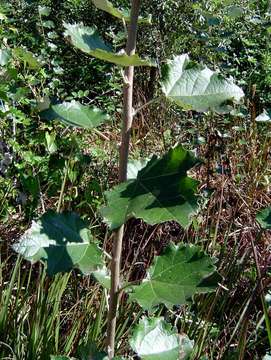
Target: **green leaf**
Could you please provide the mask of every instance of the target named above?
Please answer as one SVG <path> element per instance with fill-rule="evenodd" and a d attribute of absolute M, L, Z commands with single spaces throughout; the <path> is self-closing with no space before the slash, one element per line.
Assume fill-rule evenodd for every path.
<path fill-rule="evenodd" d="M 43 6 L 39 5 L 38 7 L 38 11 L 40 16 L 49 16 L 51 11 L 51 9 L 49 7 L 45 6 Z"/>
<path fill-rule="evenodd" d="M 85 345 L 83 345 L 79 346 L 78 353 L 80 360 L 108 360 L 107 354 L 104 352 L 100 352 L 95 344 L 91 342 L 89 342 Z"/>
<path fill-rule="evenodd" d="M 101 60 L 107 61 L 114 64 L 122 66 L 156 66 L 148 60 L 140 59 L 138 55 L 129 56 L 125 53 L 114 53 L 111 51 L 111 47 L 105 44 L 98 34 L 96 29 L 88 27 L 78 24 L 66 24 L 65 22 L 64 26 L 66 30 L 64 35 L 69 38 L 71 42 L 75 47 L 88 54 Z"/>
<path fill-rule="evenodd" d="M 46 20 L 48 21 L 43 21 L 42 24 L 42 26 L 49 29 L 53 29 L 55 26 L 54 22 L 50 20 Z"/>
<path fill-rule="evenodd" d="M 55 142 L 56 136 L 56 134 L 55 133 L 51 133 L 51 134 L 48 132 L 45 133 L 45 138 L 48 152 L 51 154 L 55 153 L 57 150 L 57 146 Z"/>
<path fill-rule="evenodd" d="M 194 341 L 190 340 L 188 336 L 184 334 L 183 334 L 181 335 L 180 336 L 180 351 L 179 360 L 189 360 L 190 358 L 190 356 L 193 352 L 194 346 Z"/>
<path fill-rule="evenodd" d="M 268 207 L 262 210 L 257 213 L 256 218 L 257 222 L 260 224 L 261 228 L 267 230 L 271 229 L 271 207 Z"/>
<path fill-rule="evenodd" d="M 130 22 L 130 15 L 129 11 L 121 9 L 115 8 L 111 2 L 107 0 L 92 0 L 92 1 L 97 8 L 106 12 L 115 17 L 119 19 L 124 19 L 126 22 Z M 152 17 L 150 16 L 147 18 L 139 17 L 138 22 L 139 23 L 151 24 Z"/>
<path fill-rule="evenodd" d="M 84 275 L 88 275 L 99 268 L 103 266 L 102 255 L 102 251 L 98 246 L 87 227 L 77 214 L 69 212 L 65 212 L 60 214 L 49 211 L 42 216 L 38 221 L 33 221 L 31 228 L 25 232 L 18 242 L 13 248 L 26 259 L 33 263 L 40 260 L 47 262 L 47 271 L 50 276 L 60 272 L 67 272 L 75 268 L 79 269 Z"/>
<path fill-rule="evenodd" d="M 109 273 L 107 268 L 104 266 L 103 268 L 99 268 L 99 269 L 94 271 L 93 274 L 93 275 L 98 282 L 105 288 L 108 289 L 110 289 L 111 284 L 111 280 L 110 273 Z"/>
<path fill-rule="evenodd" d="M 7 64 L 11 57 L 11 53 L 9 49 L 0 49 L 0 66 L 5 66 Z"/>
<path fill-rule="evenodd" d="M 50 109 L 46 110 L 41 113 L 41 116 L 48 120 L 52 120 L 59 119 L 67 125 L 88 129 L 92 128 L 97 127 L 109 119 L 108 115 L 99 109 L 95 107 L 91 107 L 83 105 L 75 101 L 65 102 L 55 105 L 51 105 Z"/>
<path fill-rule="evenodd" d="M 198 207 L 197 198 L 194 194 L 197 189 L 198 183 L 197 181 L 187 176 L 187 171 L 199 162 L 191 152 L 187 151 L 180 145 L 171 150 L 160 159 L 155 156 L 149 161 L 146 167 L 139 171 L 135 180 L 130 180 L 115 187 L 110 191 L 105 193 L 108 206 L 102 209 L 101 212 L 105 222 L 109 225 L 110 229 L 116 229 L 132 217 L 141 218 L 147 223 L 152 225 L 168 221 L 174 220 L 186 227 L 190 224 L 192 215 L 196 214 Z"/>
<path fill-rule="evenodd" d="M 269 111 L 265 110 L 261 113 L 261 114 L 257 116 L 255 120 L 258 122 L 270 122 L 271 120 L 271 113 L 269 109 Z"/>
<path fill-rule="evenodd" d="M 143 360 L 179 360 L 180 344 L 179 337 L 177 333 L 171 329 L 171 325 L 167 323 L 161 318 L 143 318 L 136 327 L 130 340 L 130 346 L 137 354 Z"/>
<path fill-rule="evenodd" d="M 140 285 L 136 286 L 132 286 L 133 291 L 130 295 L 130 299 L 137 302 L 145 309 L 151 309 L 157 305 L 163 304 L 170 308 L 175 305 L 181 305 L 186 303 L 197 293 L 213 292 L 216 288 L 218 275 L 215 271 L 214 259 L 204 253 L 198 246 L 181 244 L 178 245 L 170 244 L 166 249 L 163 255 L 155 257 L 153 264 L 149 270 L 146 277 Z"/>
<path fill-rule="evenodd" d="M 1 11 L 0 12 L 0 20 L 3 21 L 7 20 L 7 16 Z"/>
<path fill-rule="evenodd" d="M 244 95 L 242 89 L 235 85 L 232 80 L 226 80 L 219 74 L 215 73 L 206 67 L 192 62 L 187 54 L 176 57 L 166 65 L 165 70 L 164 79 L 162 83 L 162 89 L 166 97 L 185 109 L 189 109 L 201 112 L 205 112 L 210 110 L 222 113 L 230 112 L 232 108 L 229 104 L 240 102 Z"/>
<path fill-rule="evenodd" d="M 35 57 L 32 52 L 29 51 L 23 48 L 14 48 L 13 50 L 13 54 L 14 58 L 24 63 L 24 65 L 29 67 L 30 69 L 35 70 L 39 69 L 41 66 L 41 65 L 37 59 Z"/>
<path fill-rule="evenodd" d="M 236 18 L 241 17 L 244 13 L 245 12 L 244 8 L 236 5 L 231 5 L 233 6 L 229 6 L 226 10 L 227 17 L 228 16 L 234 18 Z"/>

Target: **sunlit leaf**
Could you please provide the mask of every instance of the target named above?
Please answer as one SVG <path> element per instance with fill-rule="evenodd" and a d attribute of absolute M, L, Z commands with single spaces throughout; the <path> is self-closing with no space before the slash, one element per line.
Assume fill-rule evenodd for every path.
<path fill-rule="evenodd" d="M 51 134 L 48 132 L 45 133 L 45 138 L 48 152 L 51 154 L 55 153 L 57 150 L 57 146 L 55 142 L 56 136 L 56 134 L 55 133 L 51 133 Z"/>
<path fill-rule="evenodd" d="M 130 346 L 137 354 L 143 360 L 179 360 L 180 344 L 179 337 L 177 333 L 171 329 L 171 325 L 167 323 L 161 318 L 143 318 L 136 327 L 133 332 L 132 338 L 130 340 Z"/>
<path fill-rule="evenodd" d="M 104 288 L 109 289 L 110 289 L 111 281 L 110 273 L 106 267 L 102 267 L 104 268 L 99 268 L 99 269 L 94 271 L 93 274 L 93 275 L 95 278 Z"/>
<path fill-rule="evenodd" d="M 0 12 L 0 20 L 2 21 L 7 20 L 7 16 L 2 12 Z"/>
<path fill-rule="evenodd" d="M 197 293 L 204 293 L 214 291 L 217 285 L 218 276 L 215 272 L 215 261 L 209 256 L 204 253 L 198 246 L 181 244 L 178 245 L 170 244 L 162 255 L 155 258 L 153 264 L 149 270 L 146 277 L 140 285 L 132 286 L 133 291 L 130 295 L 130 299 L 137 302 L 145 309 L 151 309 L 157 305 L 163 304 L 170 308 L 175 305 L 179 305 L 187 303 L 190 298 Z"/>
<path fill-rule="evenodd" d="M 179 360 L 189 360 L 194 348 L 194 341 L 189 339 L 189 338 L 186 334 L 182 334 L 179 336 L 180 340 L 180 349 Z"/>
<path fill-rule="evenodd" d="M 139 58 L 137 54 L 130 56 L 128 56 L 125 52 L 121 53 L 113 53 L 111 47 L 105 44 L 97 32 L 94 28 L 87 27 L 80 24 L 66 24 L 65 22 L 64 26 L 66 30 L 64 35 L 69 38 L 71 42 L 75 47 L 88 54 L 99 59 L 113 63 L 117 65 L 124 66 L 156 66 L 148 60 L 144 60 Z"/>
<path fill-rule="evenodd" d="M 123 19 L 127 22 L 130 22 L 130 12 L 126 10 L 122 9 L 119 9 L 113 6 L 113 5 L 110 1 L 106 0 L 92 0 L 92 1 L 97 8 L 106 12 L 117 18 L 122 19 Z M 151 24 L 151 16 L 150 16 L 147 18 L 139 17 L 138 22 L 138 23 L 142 23 Z"/>
<path fill-rule="evenodd" d="M 40 115 L 48 120 L 60 120 L 66 124 L 74 127 L 78 127 L 88 129 L 92 128 L 97 127 L 109 119 L 109 116 L 101 110 L 95 107 L 91 107 L 83 105 L 76 101 L 72 101 L 70 102 L 64 102 L 60 104 L 55 105 L 51 105 L 49 109 L 42 112 Z"/>
<path fill-rule="evenodd" d="M 53 29 L 55 26 L 54 22 L 50 20 L 47 20 L 42 22 L 43 27 L 50 29 Z"/>
<path fill-rule="evenodd" d="M 271 120 L 271 115 L 270 111 L 264 110 L 261 114 L 257 116 L 255 120 L 258 122 L 270 122 Z"/>
<path fill-rule="evenodd" d="M 141 218 L 146 222 L 153 225 L 159 223 L 174 220 L 180 223 L 183 227 L 187 227 L 191 221 L 191 216 L 195 214 L 198 208 L 197 197 L 194 195 L 197 189 L 198 182 L 187 176 L 187 171 L 199 162 L 191 152 L 187 151 L 181 145 L 169 151 L 166 155 L 161 158 L 153 157 L 143 169 L 138 172 L 136 179 L 128 181 L 117 186 L 105 193 L 108 205 L 101 210 L 102 216 L 111 229 L 115 229 L 122 225 L 131 217 Z"/>
<path fill-rule="evenodd" d="M 88 275 L 99 268 L 103 266 L 102 255 L 102 251 L 98 246 L 86 225 L 76 213 L 66 212 L 60 214 L 49 211 L 43 215 L 39 220 L 33 222 L 31 226 L 14 246 L 13 248 L 26 259 L 34 263 L 40 260 L 47 263 L 47 273 L 52 276 L 60 272 L 67 272 L 75 268 L 79 269 L 83 274 Z"/>
<path fill-rule="evenodd" d="M 244 13 L 244 8 L 241 7 L 237 5 L 231 5 L 233 6 L 229 6 L 226 10 L 227 17 L 228 16 L 234 18 L 238 18 L 242 16 Z"/>
<path fill-rule="evenodd" d="M 40 16 L 49 16 L 51 11 L 51 9 L 49 7 L 45 6 L 43 6 L 39 5 L 38 7 L 38 11 Z"/>
<path fill-rule="evenodd" d="M 127 175 L 127 179 L 129 180 L 138 178 L 137 177 L 137 175 L 140 170 L 145 167 L 150 159 L 141 159 L 137 160 L 131 160 L 128 162 Z"/>
<path fill-rule="evenodd" d="M 0 64 L 1 66 L 5 66 L 7 64 L 11 57 L 11 53 L 9 49 L 0 49 Z"/>
<path fill-rule="evenodd" d="M 232 80 L 225 79 L 219 74 L 214 72 L 206 67 L 195 63 L 190 60 L 188 54 L 175 57 L 172 61 L 169 61 L 164 70 L 164 79 L 162 83 L 162 89 L 166 97 L 185 109 L 189 109 L 201 112 L 205 112 L 210 110 L 222 113 L 230 112 L 232 109 L 231 103 L 240 103 L 244 95 L 242 89 L 235 85 Z"/>
<path fill-rule="evenodd" d="M 262 229 L 266 229 L 267 230 L 271 229 L 271 207 L 268 207 L 262 210 L 257 213 L 256 218 L 257 221 L 260 225 Z"/>
<path fill-rule="evenodd" d="M 34 55 L 33 54 L 33 53 L 23 48 L 14 48 L 13 50 L 13 54 L 14 58 L 22 62 L 31 69 L 36 70 L 40 68 L 41 66 L 41 65 Z"/>

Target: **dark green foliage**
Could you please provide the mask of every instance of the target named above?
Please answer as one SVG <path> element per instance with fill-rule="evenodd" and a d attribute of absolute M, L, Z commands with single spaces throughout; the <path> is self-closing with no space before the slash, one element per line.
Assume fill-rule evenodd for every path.
<path fill-rule="evenodd" d="M 102 216 L 111 229 L 115 229 L 125 223 L 129 218 L 134 217 L 141 218 L 146 222 L 153 225 L 154 224 L 172 220 L 179 222 L 183 227 L 187 227 L 192 221 L 191 217 L 197 212 L 198 207 L 196 194 L 198 182 L 187 176 L 187 171 L 200 162 L 192 154 L 179 145 L 179 146 L 169 151 L 166 155 L 161 158 L 153 157 L 143 169 L 139 171 L 135 180 L 131 180 L 117 186 L 110 191 L 106 193 L 108 206 L 102 209 Z"/>

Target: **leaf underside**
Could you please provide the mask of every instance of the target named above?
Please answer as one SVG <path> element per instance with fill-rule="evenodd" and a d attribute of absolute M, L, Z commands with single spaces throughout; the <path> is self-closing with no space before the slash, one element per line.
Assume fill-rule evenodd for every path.
<path fill-rule="evenodd" d="M 261 114 L 257 116 L 255 120 L 258 122 L 266 123 L 271 122 L 271 113 L 270 109 L 268 110 L 264 110 Z"/>
<path fill-rule="evenodd" d="M 178 222 L 181 226 L 186 227 L 190 224 L 192 215 L 196 214 L 198 207 L 198 199 L 195 195 L 198 185 L 197 181 L 187 176 L 187 171 L 199 162 L 191 153 L 180 145 L 170 151 L 160 159 L 154 156 L 143 169 L 138 172 L 136 179 L 128 181 L 117 186 L 110 191 L 105 193 L 108 206 L 101 209 L 101 213 L 105 221 L 109 226 L 111 230 L 118 228 L 129 219 L 134 217 L 143 219 L 147 223 L 152 225 L 173 220 Z"/>
<path fill-rule="evenodd" d="M 154 66 L 156 65 L 149 60 L 144 60 L 140 58 L 137 54 L 129 56 L 125 53 L 113 53 L 111 47 L 105 44 L 95 29 L 78 24 L 66 24 L 65 22 L 64 26 L 66 30 L 64 34 L 71 42 L 75 47 L 88 54 L 101 60 L 107 61 L 114 64 L 122 66 Z"/>
<path fill-rule="evenodd" d="M 34 263 L 40 260 L 47 263 L 47 271 L 50 276 L 54 275 L 60 272 L 67 272 L 75 268 L 79 269 L 83 274 L 88 275 L 99 268 L 103 266 L 102 251 L 98 246 L 85 224 L 76 213 L 66 212 L 60 214 L 49 211 L 42 216 L 38 221 L 33 221 L 32 225 L 20 239 L 18 243 L 13 246 L 14 250 L 20 254 L 26 259 Z"/>
<path fill-rule="evenodd" d="M 76 101 L 69 102 L 65 102 L 56 105 L 52 105 L 49 109 L 42 112 L 40 115 L 48 120 L 55 120 L 57 119 L 70 126 L 83 128 L 88 129 L 97 127 L 102 124 L 109 119 L 108 115 L 99 109 L 95 107 L 91 107 L 83 105 Z"/>
<path fill-rule="evenodd" d="M 187 54 L 183 54 L 175 57 L 172 61 L 168 61 L 162 85 L 162 89 L 166 97 L 185 109 L 189 110 L 193 110 L 201 112 L 213 111 L 221 113 L 231 112 L 233 103 L 240 103 L 244 95 L 242 89 L 235 85 L 232 80 L 225 79 L 219 74 L 214 72 L 206 67 L 192 62 Z"/>
<path fill-rule="evenodd" d="M 155 257 L 153 264 L 149 270 L 147 276 L 140 285 L 132 287 L 133 291 L 130 295 L 130 299 L 137 302 L 145 309 L 151 309 L 159 304 L 163 304 L 170 308 L 175 305 L 181 305 L 187 303 L 197 293 L 213 292 L 216 287 L 219 276 L 215 271 L 214 259 L 204 253 L 198 246 L 181 244 L 178 245 L 170 244 L 165 251 L 163 255 Z"/>
<path fill-rule="evenodd" d="M 179 357 L 180 347 L 180 343 L 178 334 L 171 329 L 171 325 L 167 323 L 161 318 L 143 318 L 135 328 L 131 339 L 130 340 L 130 346 L 137 354 L 143 360 L 177 360 Z"/>

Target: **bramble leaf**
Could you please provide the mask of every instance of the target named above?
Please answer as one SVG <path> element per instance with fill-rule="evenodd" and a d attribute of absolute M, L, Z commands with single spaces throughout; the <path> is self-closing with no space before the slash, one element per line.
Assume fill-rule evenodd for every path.
<path fill-rule="evenodd" d="M 41 65 L 33 53 L 23 48 L 14 48 L 13 51 L 13 57 L 26 65 L 31 69 L 36 70 L 40 68 L 41 66 Z"/>

